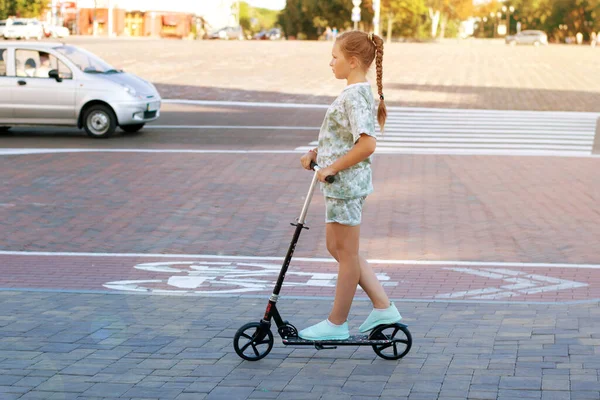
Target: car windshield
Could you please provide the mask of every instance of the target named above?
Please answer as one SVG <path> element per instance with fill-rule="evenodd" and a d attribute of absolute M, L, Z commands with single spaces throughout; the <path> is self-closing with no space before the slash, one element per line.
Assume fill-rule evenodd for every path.
<path fill-rule="evenodd" d="M 25 25 L 25 23 L 20 21 L 16 21 L 11 25 L 20 26 Z"/>
<path fill-rule="evenodd" d="M 88 73 L 93 73 L 110 74 L 123 72 L 118 70 L 94 54 L 73 46 L 65 45 L 54 48 L 57 51 L 64 55 L 82 71 Z"/>

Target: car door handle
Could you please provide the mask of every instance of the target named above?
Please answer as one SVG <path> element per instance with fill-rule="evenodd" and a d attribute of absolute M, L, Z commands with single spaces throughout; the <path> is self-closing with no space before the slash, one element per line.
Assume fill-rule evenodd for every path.
<path fill-rule="evenodd" d="M 23 80 L 19 80 L 18 83 L 18 85 L 23 86 L 27 84 L 27 82 Z"/>

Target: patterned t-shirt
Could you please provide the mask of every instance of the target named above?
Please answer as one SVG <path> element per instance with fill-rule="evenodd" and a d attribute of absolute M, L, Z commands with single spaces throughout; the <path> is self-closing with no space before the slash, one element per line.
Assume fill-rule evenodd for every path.
<path fill-rule="evenodd" d="M 367 82 L 348 85 L 328 109 L 319 134 L 317 163 L 322 167 L 327 167 L 351 150 L 362 133 L 376 138 L 375 129 L 375 106 L 370 84 Z M 371 165 L 371 156 L 347 169 L 338 172 L 334 183 L 321 183 L 321 189 L 324 196 L 341 199 L 350 199 L 365 196 L 373 192 Z"/>

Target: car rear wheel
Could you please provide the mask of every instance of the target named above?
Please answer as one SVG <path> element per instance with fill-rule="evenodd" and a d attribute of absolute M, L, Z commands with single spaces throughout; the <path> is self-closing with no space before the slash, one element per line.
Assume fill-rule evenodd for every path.
<path fill-rule="evenodd" d="M 117 125 L 117 119 L 111 108 L 105 105 L 97 104 L 91 106 L 85 110 L 83 120 L 83 125 L 88 136 L 95 138 L 108 138 L 115 132 Z"/>
<path fill-rule="evenodd" d="M 143 128 L 145 124 L 143 123 L 139 124 L 125 125 L 121 126 L 121 128 L 122 130 L 128 133 L 133 133 L 137 132 Z"/>

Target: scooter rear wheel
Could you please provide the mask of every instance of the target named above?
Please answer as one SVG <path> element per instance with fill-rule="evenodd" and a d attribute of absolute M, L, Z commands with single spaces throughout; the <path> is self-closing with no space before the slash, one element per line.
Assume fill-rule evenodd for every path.
<path fill-rule="evenodd" d="M 257 361 L 263 358 L 269 354 L 274 344 L 274 340 L 272 332 L 268 329 L 262 328 L 260 323 L 256 322 L 252 322 L 246 324 L 239 328 L 234 337 L 234 348 L 237 354 L 242 358 L 249 361 Z"/>
<path fill-rule="evenodd" d="M 382 325 L 375 328 L 369 336 L 369 340 L 391 340 L 393 343 L 382 345 L 372 345 L 374 352 L 380 357 L 387 360 L 396 360 L 405 356 L 410 350 L 412 346 L 412 338 L 408 329 L 403 324 L 392 324 L 390 325 Z M 401 330 L 402 334 L 397 337 L 396 336 Z"/>

